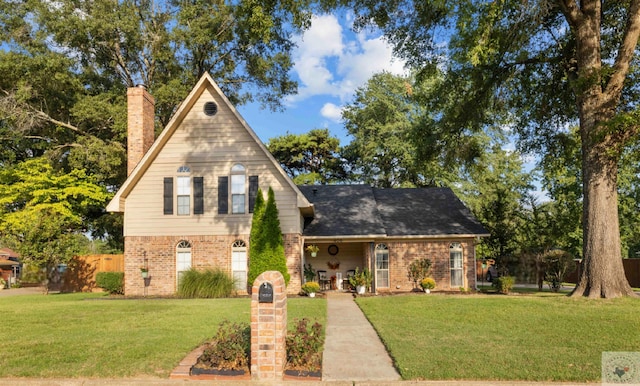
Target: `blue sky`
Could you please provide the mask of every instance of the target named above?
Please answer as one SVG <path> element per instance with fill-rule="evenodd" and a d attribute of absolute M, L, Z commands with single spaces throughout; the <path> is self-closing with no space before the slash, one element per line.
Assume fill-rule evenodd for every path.
<path fill-rule="evenodd" d="M 239 105 L 238 110 L 264 143 L 271 138 L 289 133 L 296 134 L 305 133 L 314 128 L 328 128 L 332 135 L 339 138 L 342 146 L 350 141 L 340 119 L 340 112 L 343 105 L 351 101 L 356 88 L 363 86 L 372 75 L 383 70 L 396 74 L 404 73 L 404 63 L 393 58 L 391 47 L 378 35 L 365 32 L 355 33 L 351 30 L 351 18 L 348 13 L 337 15 L 320 15 L 313 18 L 311 26 L 303 35 L 296 38 L 297 47 L 293 55 L 295 64 L 291 74 L 299 83 L 298 94 L 287 98 L 284 103 L 286 111 L 274 113 L 268 110 L 261 110 L 259 104 Z"/>

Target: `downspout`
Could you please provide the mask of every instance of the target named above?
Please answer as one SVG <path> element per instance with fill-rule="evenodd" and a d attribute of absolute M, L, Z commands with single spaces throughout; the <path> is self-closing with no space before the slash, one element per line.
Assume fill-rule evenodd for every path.
<path fill-rule="evenodd" d="M 476 291 L 478 291 L 477 270 L 477 262 L 476 245 L 480 242 L 480 238 L 476 237 L 473 241 L 473 265 L 474 281 L 475 285 L 474 286 Z"/>
<path fill-rule="evenodd" d="M 299 250 L 300 256 L 300 265 L 301 263 L 300 270 L 300 280 L 301 286 L 303 285 L 306 279 L 305 277 L 305 273 L 304 269 L 305 265 L 305 260 L 304 247 L 305 241 L 304 237 L 300 237 L 300 246 Z"/>
<path fill-rule="evenodd" d="M 369 252 L 367 257 L 369 265 L 369 269 L 372 275 L 371 293 L 376 293 L 377 283 L 377 277 L 375 269 L 375 242 L 370 242 L 369 245 Z"/>

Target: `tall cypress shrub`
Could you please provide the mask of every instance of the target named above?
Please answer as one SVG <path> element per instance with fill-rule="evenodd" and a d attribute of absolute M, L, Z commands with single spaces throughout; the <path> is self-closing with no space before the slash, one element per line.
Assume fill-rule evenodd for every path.
<path fill-rule="evenodd" d="M 266 251 L 268 254 L 269 270 L 279 271 L 283 276 L 286 284 L 288 285 L 290 278 L 288 271 L 283 239 L 279 219 L 277 206 L 273 190 L 269 187 L 268 195 L 263 222 L 263 233 L 267 246 Z"/>
<path fill-rule="evenodd" d="M 252 285 L 256 278 L 263 272 L 273 270 L 281 272 L 287 285 L 290 279 L 286 263 L 283 239 L 278 216 L 278 211 L 273 190 L 269 188 L 268 195 L 268 199 L 265 205 L 261 190 L 259 188 L 255 204 L 250 237 L 249 256 L 249 270 L 248 277 L 249 285 Z"/>
<path fill-rule="evenodd" d="M 249 291 L 258 275 L 264 271 L 260 271 L 262 268 L 261 259 L 260 255 L 264 249 L 264 243 L 262 240 L 263 219 L 265 210 L 265 203 L 262 190 L 258 188 L 255 201 L 250 234 L 249 251 L 249 266 L 247 287 Z"/>

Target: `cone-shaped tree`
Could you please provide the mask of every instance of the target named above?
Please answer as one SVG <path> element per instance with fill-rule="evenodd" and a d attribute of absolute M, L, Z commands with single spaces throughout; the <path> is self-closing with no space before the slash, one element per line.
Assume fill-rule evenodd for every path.
<path fill-rule="evenodd" d="M 262 273 L 266 271 L 273 270 L 281 272 L 287 285 L 290 279 L 287 267 L 283 241 L 275 198 L 273 190 L 269 188 L 268 195 L 268 199 L 265 205 L 261 189 L 258 190 L 256 201 L 254 208 L 250 238 L 248 284 L 252 285 L 256 278 Z"/>

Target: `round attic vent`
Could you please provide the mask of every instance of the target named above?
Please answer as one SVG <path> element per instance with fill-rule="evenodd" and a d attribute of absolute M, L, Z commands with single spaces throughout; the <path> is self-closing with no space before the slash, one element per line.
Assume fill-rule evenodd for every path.
<path fill-rule="evenodd" d="M 204 113 L 208 116 L 213 116 L 217 113 L 218 109 L 217 104 L 213 102 L 206 102 L 204 105 Z"/>

